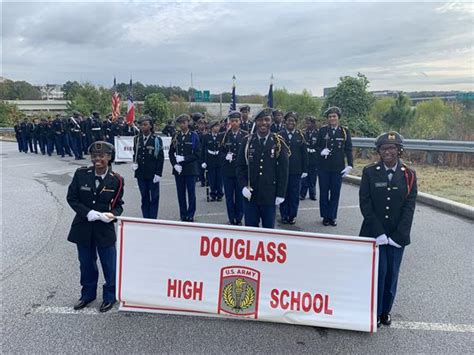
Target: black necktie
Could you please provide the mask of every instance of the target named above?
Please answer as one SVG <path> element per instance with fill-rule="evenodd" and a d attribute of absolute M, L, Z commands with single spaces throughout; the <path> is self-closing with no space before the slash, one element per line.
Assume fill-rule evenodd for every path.
<path fill-rule="evenodd" d="M 393 176 L 395 172 L 393 169 L 388 169 L 386 170 L 388 179 L 391 183 L 391 181 Z"/>
<path fill-rule="evenodd" d="M 260 138 L 259 141 L 260 141 L 260 145 L 263 147 L 265 143 L 265 138 Z"/>

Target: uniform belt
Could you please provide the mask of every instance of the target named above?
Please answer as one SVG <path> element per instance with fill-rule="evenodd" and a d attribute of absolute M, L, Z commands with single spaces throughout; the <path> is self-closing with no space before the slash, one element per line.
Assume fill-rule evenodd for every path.
<path fill-rule="evenodd" d="M 101 128 L 92 128 L 93 131 L 101 130 Z"/>
<path fill-rule="evenodd" d="M 316 151 L 316 149 L 307 148 L 307 152 L 310 153 L 315 153 Z"/>
<path fill-rule="evenodd" d="M 219 153 L 219 151 L 217 151 L 207 150 L 208 153 L 212 155 L 218 155 Z"/>
<path fill-rule="evenodd" d="M 82 131 L 79 129 L 72 129 L 72 132 L 77 132 L 77 133 Z"/>

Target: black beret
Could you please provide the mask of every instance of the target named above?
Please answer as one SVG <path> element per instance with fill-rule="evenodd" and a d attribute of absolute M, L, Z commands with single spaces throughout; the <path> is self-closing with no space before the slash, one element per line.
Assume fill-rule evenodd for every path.
<path fill-rule="evenodd" d="M 152 117 L 148 115 L 144 115 L 139 118 L 138 123 L 140 124 L 147 121 L 151 123 L 149 124 L 153 124 L 153 120 L 154 121 Z"/>
<path fill-rule="evenodd" d="M 251 109 L 249 105 L 244 105 L 239 107 L 240 112 L 242 112 L 244 110 L 248 111 L 249 113 Z"/>
<path fill-rule="evenodd" d="M 100 153 L 106 154 L 110 154 L 114 153 L 115 150 L 113 145 L 107 142 L 103 141 L 96 141 L 90 145 L 88 149 L 90 155 L 91 154 L 97 153 L 102 154 Z"/>
<path fill-rule="evenodd" d="M 272 113 L 274 117 L 279 114 L 282 115 L 283 115 L 283 111 L 279 109 L 274 109 Z"/>
<path fill-rule="evenodd" d="M 327 117 L 329 114 L 336 113 L 340 118 L 341 114 L 341 109 L 339 107 L 335 106 L 330 106 L 324 113 L 324 115 Z"/>
<path fill-rule="evenodd" d="M 215 126 L 219 125 L 220 124 L 219 120 L 214 120 L 210 122 L 209 127 L 212 128 Z"/>
<path fill-rule="evenodd" d="M 200 120 L 200 119 L 204 117 L 204 115 L 202 113 L 198 112 L 194 113 L 192 115 L 192 120 L 196 122 Z"/>
<path fill-rule="evenodd" d="M 382 134 L 377 137 L 376 140 L 375 144 L 378 149 L 381 145 L 388 144 L 393 144 L 401 146 L 403 146 L 403 136 L 398 133 L 398 132 L 394 131 L 390 131 Z"/>
<path fill-rule="evenodd" d="M 95 110 L 93 112 L 92 110 L 92 115 L 95 115 L 93 116 L 98 115 L 99 115 L 99 111 Z"/>
<path fill-rule="evenodd" d="M 254 119 L 255 121 L 259 119 L 259 118 L 266 117 L 272 117 L 272 111 L 274 111 L 270 108 L 265 108 L 263 109 L 257 113 Z"/>
<path fill-rule="evenodd" d="M 296 116 L 298 116 L 296 112 L 290 111 L 285 114 L 284 118 L 285 122 L 288 118 L 293 117 L 297 122 L 298 117 Z"/>
<path fill-rule="evenodd" d="M 313 116 L 307 116 L 306 115 L 305 120 L 308 121 L 312 123 L 316 123 L 316 118 Z"/>
<path fill-rule="evenodd" d="M 230 113 L 229 111 L 228 118 L 231 119 L 236 118 L 241 119 L 241 115 L 242 116 L 240 112 L 238 111 L 231 111 Z"/>
<path fill-rule="evenodd" d="M 189 122 L 191 119 L 189 115 L 187 114 L 183 114 L 179 115 L 176 119 L 176 123 L 177 122 L 179 123 L 184 121 L 187 120 Z"/>

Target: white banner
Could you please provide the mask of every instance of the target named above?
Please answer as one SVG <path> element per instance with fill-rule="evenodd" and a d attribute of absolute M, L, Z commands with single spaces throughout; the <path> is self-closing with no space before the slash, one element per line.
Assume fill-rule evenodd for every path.
<path fill-rule="evenodd" d="M 120 162 L 133 162 L 133 142 L 134 136 L 114 136 L 115 143 L 115 148 L 116 154 L 115 161 Z M 165 159 L 169 159 L 168 154 L 171 141 L 171 137 L 161 137 L 163 142 L 163 146 L 164 154 Z"/>
<path fill-rule="evenodd" d="M 278 230 L 120 217 L 118 227 L 117 294 L 121 310 L 194 315 L 219 316 L 372 332 L 376 332 L 376 305 L 378 252 L 374 239 Z"/>

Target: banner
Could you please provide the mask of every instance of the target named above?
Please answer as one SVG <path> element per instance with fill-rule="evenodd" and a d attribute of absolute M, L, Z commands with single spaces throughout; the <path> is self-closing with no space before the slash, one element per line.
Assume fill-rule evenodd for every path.
<path fill-rule="evenodd" d="M 115 161 L 118 162 L 133 162 L 133 142 L 134 136 L 115 136 L 114 139 L 115 150 L 116 154 Z M 164 154 L 165 159 L 169 159 L 168 155 L 171 141 L 171 137 L 161 137 L 163 142 L 163 146 Z"/>
<path fill-rule="evenodd" d="M 117 294 L 121 310 L 194 315 L 217 316 L 374 332 L 376 331 L 376 306 L 378 250 L 373 239 L 256 228 L 167 221 L 119 217 L 118 229 Z"/>

